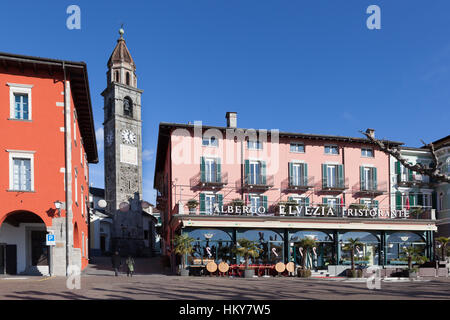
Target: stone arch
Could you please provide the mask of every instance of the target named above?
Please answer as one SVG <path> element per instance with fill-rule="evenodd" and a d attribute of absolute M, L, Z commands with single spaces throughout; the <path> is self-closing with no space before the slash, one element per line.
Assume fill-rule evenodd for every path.
<path fill-rule="evenodd" d="M 128 96 L 124 98 L 123 103 L 123 112 L 124 116 L 133 117 L 133 103 L 130 97 L 128 97 Z"/>

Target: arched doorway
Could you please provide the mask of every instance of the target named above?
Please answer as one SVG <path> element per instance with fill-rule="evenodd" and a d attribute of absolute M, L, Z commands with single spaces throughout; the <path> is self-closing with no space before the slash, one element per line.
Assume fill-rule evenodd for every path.
<path fill-rule="evenodd" d="M 244 232 L 238 235 L 238 239 L 243 238 L 253 241 L 257 243 L 260 250 L 259 256 L 255 258 L 249 258 L 250 264 L 275 264 L 279 262 L 284 262 L 284 242 L 283 235 L 277 231 L 265 229 L 252 229 Z M 239 257 L 240 261 L 237 261 L 240 263 L 245 263 L 244 257 Z"/>
<path fill-rule="evenodd" d="M 301 266 L 303 259 L 303 254 L 306 254 L 300 248 L 298 244 L 303 238 L 309 238 L 316 241 L 316 245 L 312 252 L 308 258 L 306 265 L 317 269 L 326 269 L 328 265 L 333 264 L 334 248 L 334 243 L 332 234 L 326 232 L 315 230 L 303 230 L 290 234 L 289 241 L 289 249 L 291 261 Z"/>
<path fill-rule="evenodd" d="M 339 264 L 346 265 L 351 265 L 351 251 L 346 249 L 350 239 L 358 240 L 361 245 L 356 246 L 354 254 L 354 260 L 355 264 L 367 266 L 378 265 L 379 261 L 379 257 L 380 241 L 379 236 L 371 232 L 361 231 L 350 231 L 341 235 L 340 242 L 340 249 L 341 253 L 339 259 Z"/>
<path fill-rule="evenodd" d="M 215 261 L 217 264 L 223 261 L 232 264 L 232 250 L 233 244 L 231 235 L 227 232 L 219 229 L 201 229 L 195 229 L 188 232 L 189 236 L 195 240 L 193 243 L 193 251 L 187 258 L 187 264 L 192 265 L 205 264 L 210 261 Z"/>
<path fill-rule="evenodd" d="M 79 231 L 77 223 L 76 222 L 74 226 L 73 237 L 73 247 L 76 248 L 80 248 L 80 240 Z"/>
<path fill-rule="evenodd" d="M 49 274 L 49 248 L 46 244 L 46 239 L 47 229 L 45 223 L 37 214 L 27 211 L 15 211 L 6 215 L 2 223 L 0 220 L 0 273 L 7 274 L 28 274 L 45 275 Z"/>

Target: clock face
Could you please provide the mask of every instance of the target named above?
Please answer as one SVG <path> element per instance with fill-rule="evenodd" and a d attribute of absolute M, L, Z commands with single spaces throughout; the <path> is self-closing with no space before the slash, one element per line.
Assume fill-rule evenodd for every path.
<path fill-rule="evenodd" d="M 136 134 L 131 131 L 127 129 L 122 131 L 122 136 L 123 142 L 130 144 L 135 144 L 136 140 Z"/>
<path fill-rule="evenodd" d="M 114 134 L 110 133 L 106 136 L 106 141 L 107 145 L 111 145 L 114 139 L 113 135 Z"/>

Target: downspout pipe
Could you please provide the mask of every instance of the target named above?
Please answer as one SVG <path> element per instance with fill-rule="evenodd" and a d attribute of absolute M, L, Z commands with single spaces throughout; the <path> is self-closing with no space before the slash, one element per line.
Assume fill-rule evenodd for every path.
<path fill-rule="evenodd" d="M 67 119 L 69 115 L 67 109 L 67 96 L 66 83 L 67 79 L 65 62 L 63 60 L 62 65 L 64 80 L 63 79 L 64 87 L 64 136 L 65 174 L 65 199 L 66 197 L 65 206 L 65 219 L 66 247 L 66 276 L 68 276 L 68 272 L 70 263 L 69 258 L 70 258 L 69 249 L 70 242 L 69 235 L 69 212 L 71 203 L 69 188 L 69 173 L 72 173 L 69 169 L 70 164 L 68 160 L 69 147 L 68 142 L 68 127 L 70 124 Z"/>

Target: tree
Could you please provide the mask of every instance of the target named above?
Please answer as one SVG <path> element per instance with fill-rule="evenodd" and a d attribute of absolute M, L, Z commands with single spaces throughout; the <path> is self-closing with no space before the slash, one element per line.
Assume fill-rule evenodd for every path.
<path fill-rule="evenodd" d="M 188 234 L 184 233 L 180 235 L 176 235 L 173 240 L 175 248 L 174 252 L 182 256 L 181 262 L 182 264 L 182 268 L 185 269 L 185 261 L 184 256 L 185 254 L 189 254 L 193 252 L 193 247 L 192 242 L 196 240 L 188 236 Z"/>
<path fill-rule="evenodd" d="M 254 258 L 258 257 L 260 252 L 260 250 L 256 242 L 244 238 L 237 240 L 237 244 L 234 249 L 234 253 L 240 256 L 243 256 L 245 260 L 245 267 L 247 270 L 249 263 L 249 258 L 250 256 Z"/>
<path fill-rule="evenodd" d="M 410 164 L 407 159 L 403 158 L 399 150 L 391 148 L 382 141 L 375 138 L 373 129 L 367 129 L 366 132 L 359 131 L 364 135 L 370 140 L 370 142 L 376 145 L 384 152 L 392 156 L 396 159 L 406 168 L 417 173 L 428 176 L 438 182 L 445 182 L 450 183 L 450 177 L 445 174 L 440 172 L 439 167 L 443 164 L 439 162 L 434 150 L 434 147 L 432 143 L 427 144 L 422 141 L 425 147 L 429 149 L 431 154 L 433 158 L 433 162 L 430 167 L 426 167 L 426 166 L 420 163 Z"/>
<path fill-rule="evenodd" d="M 427 261 L 427 258 L 423 256 L 420 248 L 417 248 L 412 246 L 408 246 L 403 248 L 403 253 L 405 257 L 401 259 L 408 262 L 408 268 L 410 271 L 413 270 L 412 263 L 414 261 L 418 264 L 422 264 Z"/>
<path fill-rule="evenodd" d="M 441 244 L 441 254 L 442 260 L 445 260 L 446 258 L 446 248 L 448 243 L 450 243 L 450 236 L 449 238 L 445 237 L 442 236 L 442 237 L 435 238 L 437 239 L 435 240 Z"/>
<path fill-rule="evenodd" d="M 299 248 L 303 248 L 304 251 L 302 259 L 302 269 L 306 269 L 306 263 L 308 256 L 313 249 L 316 245 L 316 241 L 314 239 L 308 238 L 303 238 L 297 243 L 297 247 Z"/>
<path fill-rule="evenodd" d="M 356 239 L 350 238 L 347 241 L 346 245 L 344 246 L 343 250 L 352 252 L 351 253 L 351 268 L 352 272 L 355 271 L 355 264 L 354 260 L 355 250 L 357 246 L 362 246 L 362 244 L 359 240 L 359 238 L 354 238 Z"/>

